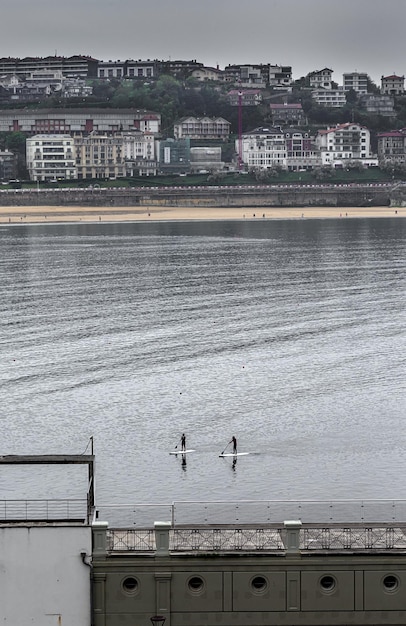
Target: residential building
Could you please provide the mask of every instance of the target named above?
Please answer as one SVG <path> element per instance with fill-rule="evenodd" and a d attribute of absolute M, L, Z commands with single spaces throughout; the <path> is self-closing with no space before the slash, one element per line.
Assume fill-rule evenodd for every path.
<path fill-rule="evenodd" d="M 156 77 L 157 73 L 156 66 L 156 62 L 149 60 L 144 61 L 140 60 L 127 60 L 125 64 L 125 72 L 124 77 L 130 79 L 150 79 Z"/>
<path fill-rule="evenodd" d="M 0 180 L 5 181 L 12 180 L 16 179 L 17 175 L 17 155 L 12 152 L 8 150 L 3 150 L 5 151 L 0 151 Z"/>
<path fill-rule="evenodd" d="M 246 89 L 242 88 L 240 89 L 236 89 L 230 90 L 227 94 L 228 101 L 231 106 L 239 106 L 240 102 L 242 106 L 256 106 L 262 103 L 262 94 L 261 90 L 257 89 Z"/>
<path fill-rule="evenodd" d="M 74 134 L 90 133 L 94 131 L 105 134 L 138 130 L 145 132 L 160 133 L 161 114 L 144 110 L 128 109 L 106 109 L 78 108 L 61 109 L 18 109 L 0 110 L 0 132 L 22 131 L 30 135 L 49 133 L 54 134 Z"/>
<path fill-rule="evenodd" d="M 155 61 L 158 74 L 168 74 L 178 79 L 184 80 L 191 76 L 193 71 L 200 68 L 204 67 L 204 64 L 196 61 L 197 60 L 170 60 L 166 61 L 162 60 L 163 61 Z"/>
<path fill-rule="evenodd" d="M 289 171 L 311 170 L 321 165 L 321 155 L 319 150 L 315 145 L 313 139 L 308 132 L 303 132 L 297 129 L 290 129 L 285 131 L 284 135 L 285 135 L 287 158 L 286 164 Z"/>
<path fill-rule="evenodd" d="M 376 94 L 368 93 L 360 96 L 360 105 L 366 110 L 368 114 L 372 114 L 387 117 L 396 117 L 396 113 L 394 107 L 394 97 L 386 94 Z"/>
<path fill-rule="evenodd" d="M 31 180 L 46 182 L 58 180 L 65 180 L 76 179 L 78 176 L 78 171 L 76 166 L 74 148 L 74 141 L 72 137 L 68 135 L 58 134 L 43 134 L 31 137 L 26 140 L 26 162 L 29 175 Z"/>
<path fill-rule="evenodd" d="M 358 94 L 364 94 L 368 93 L 368 89 L 369 77 L 366 73 L 353 72 L 351 73 L 343 73 L 343 87 L 344 91 L 354 90 Z"/>
<path fill-rule="evenodd" d="M 322 165 L 328 165 L 336 167 L 342 166 L 346 162 L 358 160 L 366 160 L 371 157 L 370 150 L 370 133 L 367 128 L 356 123 L 346 123 L 324 130 L 319 130 L 316 136 L 315 142 L 321 153 L 321 157 Z"/>
<path fill-rule="evenodd" d="M 261 89 L 265 88 L 269 80 L 269 65 L 230 65 L 226 66 L 224 71 L 225 81 L 233 83 L 242 87 L 249 87 L 254 86 Z"/>
<path fill-rule="evenodd" d="M 343 88 L 341 87 L 336 89 L 330 88 L 315 89 L 310 93 L 314 101 L 320 106 L 331 108 L 339 108 L 343 107 L 346 103 L 346 94 Z"/>
<path fill-rule="evenodd" d="M 404 76 L 391 75 L 389 76 L 381 76 L 381 94 L 386 94 L 394 96 L 397 95 L 403 95 L 405 92 L 404 84 L 405 78 Z"/>
<path fill-rule="evenodd" d="M 132 132 L 122 134 L 123 140 L 123 151 L 125 162 L 126 176 L 153 176 L 157 174 L 158 166 L 155 150 L 155 135 L 151 133 Z"/>
<path fill-rule="evenodd" d="M 125 75 L 126 62 L 116 61 L 98 61 L 97 77 L 101 79 L 122 79 Z"/>
<path fill-rule="evenodd" d="M 191 147 L 190 152 L 190 165 L 192 173 L 199 173 L 218 172 L 224 169 L 225 164 L 222 160 L 222 153 L 221 146 L 215 146 L 211 147 Z"/>
<path fill-rule="evenodd" d="M 169 138 L 157 142 L 157 151 L 159 171 L 162 174 L 186 174 L 190 172 L 190 138 L 183 138 L 177 139 Z"/>
<path fill-rule="evenodd" d="M 88 56 L 77 55 L 69 57 L 54 56 L 17 58 L 7 57 L 0 58 L 0 76 L 7 75 L 15 75 L 25 77 L 38 70 L 55 71 L 61 71 L 63 76 L 87 78 L 97 77 L 98 60 Z"/>
<path fill-rule="evenodd" d="M 379 162 L 381 164 L 386 164 L 390 163 L 397 164 L 406 164 L 406 129 L 400 129 L 387 132 L 378 133 L 377 138 L 377 150 Z"/>
<path fill-rule="evenodd" d="M 322 89 L 327 90 L 333 88 L 332 81 L 333 70 L 328 68 L 324 68 L 321 70 L 314 71 L 308 74 L 308 78 L 310 87 L 317 90 Z"/>
<path fill-rule="evenodd" d="M 287 154 L 285 137 L 283 131 L 278 128 L 267 128 L 259 127 L 250 132 L 242 134 L 241 145 L 242 150 L 241 159 L 245 166 L 249 169 L 270 169 L 276 166 L 287 168 Z M 238 154 L 240 141 L 236 139 L 236 151 Z"/>
<path fill-rule="evenodd" d="M 273 126 L 299 126 L 306 123 L 306 117 L 301 104 L 299 103 L 286 103 L 280 104 L 270 103 L 270 110 Z"/>
<path fill-rule="evenodd" d="M 286 90 L 290 91 L 292 82 L 292 67 L 290 66 L 269 65 L 269 73 L 268 82 L 269 86 L 275 89 Z"/>
<path fill-rule="evenodd" d="M 216 82 L 222 82 L 224 78 L 224 72 L 217 67 L 217 68 L 208 67 L 204 66 L 205 67 L 200 67 L 196 69 L 191 72 L 191 77 L 201 82 L 209 82 L 207 81 Z"/>
<path fill-rule="evenodd" d="M 197 118 L 191 116 L 180 119 L 174 126 L 174 135 L 175 139 L 185 138 L 196 139 L 218 139 L 223 140 L 227 139 L 230 133 L 230 122 L 221 117 L 213 118 L 207 117 Z"/>
<path fill-rule="evenodd" d="M 75 159 L 78 179 L 113 179 L 126 176 L 126 172 L 124 146 L 124 134 L 118 134 L 110 135 L 94 132 L 89 135 L 75 136 L 74 141 Z"/>

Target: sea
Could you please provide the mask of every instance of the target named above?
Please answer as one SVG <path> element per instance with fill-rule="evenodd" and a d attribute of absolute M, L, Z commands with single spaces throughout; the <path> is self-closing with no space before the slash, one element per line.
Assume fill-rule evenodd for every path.
<path fill-rule="evenodd" d="M 96 460 L 96 500 L 105 517 L 117 508 L 156 507 L 151 515 L 166 520 L 176 501 L 178 510 L 199 507 L 207 512 L 230 502 L 234 511 L 248 502 L 263 502 L 270 511 L 273 502 L 404 500 L 406 496 L 405 370 L 406 356 L 406 220 L 394 218 L 328 219 L 14 225 L 0 226 L 0 454 L 87 454 L 93 449 Z M 0 474 L 0 500 L 79 498 L 88 484 L 84 466 L 2 466 Z M 220 458 L 234 435 L 244 456 Z M 184 456 L 169 454 L 179 449 L 182 432 L 192 452 Z"/>

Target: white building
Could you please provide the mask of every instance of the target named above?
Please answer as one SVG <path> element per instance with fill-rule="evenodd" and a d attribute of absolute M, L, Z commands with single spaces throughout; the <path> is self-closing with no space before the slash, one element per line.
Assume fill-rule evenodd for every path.
<path fill-rule="evenodd" d="M 328 68 L 324 68 L 324 69 L 312 72 L 308 74 L 309 82 L 311 88 L 318 89 L 332 89 L 332 78 L 333 70 Z"/>
<path fill-rule="evenodd" d="M 382 76 L 381 79 L 381 94 L 396 95 L 403 95 L 405 92 L 404 84 L 405 78 L 404 76 L 391 75 L 386 77 Z"/>
<path fill-rule="evenodd" d="M 77 178 L 77 171 L 74 152 L 74 139 L 68 135 L 50 135 L 36 135 L 26 140 L 26 158 L 30 179 L 36 181 L 51 181 L 61 179 L 68 180 Z"/>
<path fill-rule="evenodd" d="M 319 130 L 315 138 L 316 146 L 320 149 L 321 155 L 322 165 L 340 166 L 350 161 L 370 159 L 370 133 L 367 128 L 356 123 L 345 123 L 326 130 Z"/>
<path fill-rule="evenodd" d="M 326 88 L 313 90 L 311 93 L 313 100 L 320 106 L 331 108 L 339 108 L 343 107 L 346 103 L 346 94 L 343 88 L 339 87 L 338 89 L 328 89 Z"/>
<path fill-rule="evenodd" d="M 123 153 L 125 161 L 126 175 L 131 176 L 148 176 L 157 174 L 157 160 L 154 135 L 150 133 L 133 132 L 135 133 L 123 133 Z"/>
<path fill-rule="evenodd" d="M 283 132 L 277 128 L 264 128 L 260 127 L 248 133 L 242 134 L 242 151 L 241 158 L 243 163 L 250 169 L 270 169 L 276 166 L 287 167 L 287 154 L 285 137 Z M 237 154 L 239 150 L 239 140 L 237 139 L 235 144 Z"/>
<path fill-rule="evenodd" d="M 368 74 L 364 73 L 352 72 L 354 73 L 343 73 L 343 87 L 346 92 L 352 89 L 359 94 L 364 94 L 368 93 L 368 83 L 369 79 Z"/>

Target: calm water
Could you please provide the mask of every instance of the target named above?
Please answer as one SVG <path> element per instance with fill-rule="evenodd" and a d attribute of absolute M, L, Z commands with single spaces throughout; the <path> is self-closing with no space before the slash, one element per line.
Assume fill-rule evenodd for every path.
<path fill-rule="evenodd" d="M 405 498 L 406 453 L 405 412 L 406 298 L 405 219 L 331 220 L 18 226 L 0 228 L 0 314 L 1 454 L 82 453 L 93 435 L 97 462 L 97 498 L 100 503 L 169 502 L 179 500 Z M 1 470 L 0 498 L 78 496 L 78 479 L 73 469 L 61 493 L 59 478 L 49 480 L 47 470 L 32 472 L 19 468 Z M 189 446 L 196 449 L 183 467 L 180 459 L 168 455 L 184 431 Z M 241 451 L 254 452 L 233 462 L 218 456 L 234 434 Z"/>

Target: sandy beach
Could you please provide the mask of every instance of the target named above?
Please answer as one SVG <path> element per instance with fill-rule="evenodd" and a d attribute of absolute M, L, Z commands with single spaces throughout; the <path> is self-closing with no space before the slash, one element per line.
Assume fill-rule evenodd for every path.
<path fill-rule="evenodd" d="M 344 208 L 332 207 L 281 208 L 275 207 L 243 208 L 233 207 L 229 208 L 207 207 L 138 207 L 77 207 L 55 206 L 28 206 L 10 207 L 0 207 L 0 223 L 7 224 L 26 223 L 83 222 L 158 221 L 220 220 L 287 219 L 317 219 L 406 217 L 406 207 L 348 207 Z"/>

